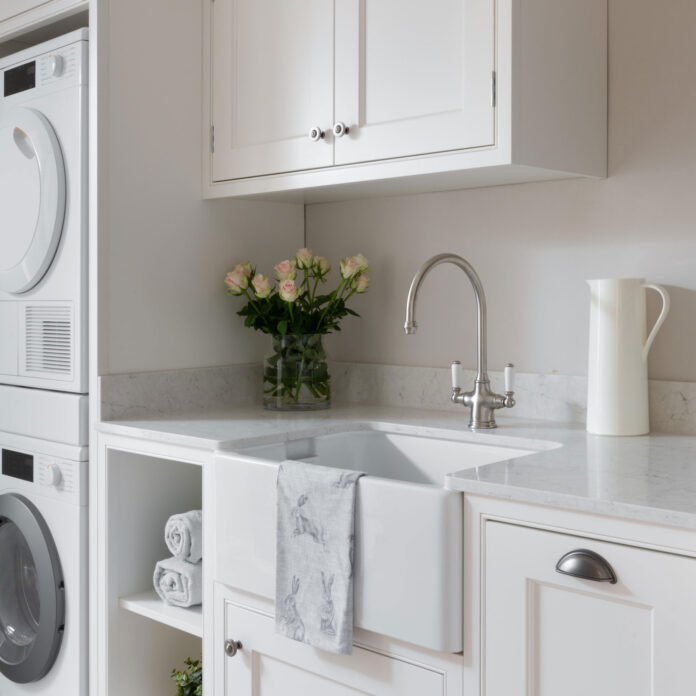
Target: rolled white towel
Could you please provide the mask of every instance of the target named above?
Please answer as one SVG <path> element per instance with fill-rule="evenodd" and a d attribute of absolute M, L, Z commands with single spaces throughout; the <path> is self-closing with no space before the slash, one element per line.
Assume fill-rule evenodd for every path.
<path fill-rule="evenodd" d="M 165 540 L 167 547 L 174 557 L 193 563 L 198 563 L 202 557 L 202 513 L 199 509 L 175 515 L 170 517 L 165 526 Z"/>
<path fill-rule="evenodd" d="M 203 587 L 202 578 L 202 567 L 201 563 L 192 564 L 177 558 L 170 558 L 159 561 L 156 565 L 153 578 L 154 588 L 161 599 L 167 604 L 180 607 L 189 607 L 201 604 Z"/>

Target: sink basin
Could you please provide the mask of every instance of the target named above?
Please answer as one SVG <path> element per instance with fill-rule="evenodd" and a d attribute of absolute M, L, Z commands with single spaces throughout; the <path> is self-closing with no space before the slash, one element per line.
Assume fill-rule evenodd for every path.
<path fill-rule="evenodd" d="M 446 473 L 528 455 L 547 447 L 542 443 L 496 436 L 378 424 L 367 424 L 338 431 L 294 434 L 266 444 L 216 454 L 214 461 L 217 553 L 214 568 L 216 581 L 273 600 L 275 584 L 275 489 L 278 464 L 287 459 L 305 461 L 331 467 L 364 471 L 368 476 L 361 478 L 357 488 L 354 625 L 437 651 L 456 652 L 462 651 L 462 495 L 444 488 Z"/>

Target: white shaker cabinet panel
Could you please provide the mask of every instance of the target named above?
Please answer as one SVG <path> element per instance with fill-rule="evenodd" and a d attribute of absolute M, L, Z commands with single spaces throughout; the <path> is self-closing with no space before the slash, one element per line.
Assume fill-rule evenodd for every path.
<path fill-rule="evenodd" d="M 216 613 L 217 620 L 216 663 L 221 666 L 216 672 L 215 694 L 230 696 L 441 696 L 448 694 L 446 673 L 408 660 L 356 646 L 351 656 L 337 656 L 275 634 L 275 623 L 273 618 L 248 608 L 244 608 L 225 600 Z M 239 642 L 241 646 L 232 657 L 225 653 L 225 641 Z"/>
<path fill-rule="evenodd" d="M 495 51 L 494 0 L 432 0 L 426 3 L 416 0 L 336 0 L 336 84 L 335 119 L 350 129 L 335 141 L 335 165 L 486 146 L 494 144 L 494 109 L 492 91 Z"/>
<path fill-rule="evenodd" d="M 683 696 L 691 691 L 696 680 L 696 559 L 491 521 L 485 524 L 485 542 L 483 623 L 485 630 L 482 675 L 484 696 L 584 696 L 591 693 L 595 696 Z M 579 548 L 599 554 L 612 568 L 618 581 L 614 584 L 565 575 L 556 571 L 556 564 L 566 554 Z"/>
<path fill-rule="evenodd" d="M 331 137 L 311 140 L 308 134 L 312 128 L 331 129 L 333 113 L 333 36 L 334 16 L 333 3 L 324 0 L 217 0 L 212 5 L 212 121 L 215 125 L 213 136 L 213 180 L 226 180 L 328 166 L 333 163 L 333 150 Z"/>

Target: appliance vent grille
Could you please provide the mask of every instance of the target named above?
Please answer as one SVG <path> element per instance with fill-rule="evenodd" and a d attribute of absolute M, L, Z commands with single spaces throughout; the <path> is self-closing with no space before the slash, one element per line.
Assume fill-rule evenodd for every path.
<path fill-rule="evenodd" d="M 68 375 L 72 373 L 73 349 L 73 326 L 71 308 L 67 306 L 48 306 L 26 306 L 25 323 L 25 331 L 26 369 L 27 373 L 46 373 Z"/>

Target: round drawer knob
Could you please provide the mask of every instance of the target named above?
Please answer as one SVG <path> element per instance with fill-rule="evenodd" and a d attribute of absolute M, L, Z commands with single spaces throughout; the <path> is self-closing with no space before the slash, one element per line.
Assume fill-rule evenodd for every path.
<path fill-rule="evenodd" d="M 316 126 L 311 128 L 309 132 L 309 137 L 312 142 L 317 142 L 324 138 L 325 134 L 323 130 L 320 127 Z"/>
<path fill-rule="evenodd" d="M 225 641 L 225 651 L 226 655 L 230 657 L 234 657 L 237 653 L 243 647 L 241 642 L 229 639 Z"/>
<path fill-rule="evenodd" d="M 349 133 L 349 127 L 342 122 L 338 122 L 334 124 L 333 131 L 335 137 L 339 138 Z"/>

